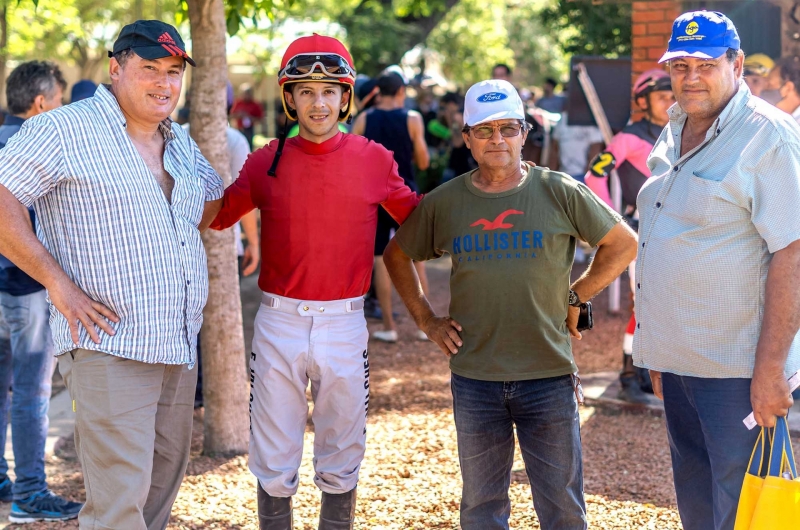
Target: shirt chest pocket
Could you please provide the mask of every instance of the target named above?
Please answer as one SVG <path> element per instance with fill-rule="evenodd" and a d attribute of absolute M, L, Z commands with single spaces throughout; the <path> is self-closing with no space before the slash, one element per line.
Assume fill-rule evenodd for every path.
<path fill-rule="evenodd" d="M 686 186 L 681 209 L 680 207 L 676 215 L 688 223 L 698 226 L 706 226 L 714 220 L 715 216 L 716 206 L 719 199 L 720 182 L 707 179 L 700 177 L 693 173 L 690 176 Z"/>

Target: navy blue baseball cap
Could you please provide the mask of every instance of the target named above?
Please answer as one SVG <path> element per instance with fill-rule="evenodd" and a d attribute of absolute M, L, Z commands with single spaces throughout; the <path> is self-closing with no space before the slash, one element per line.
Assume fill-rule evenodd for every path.
<path fill-rule="evenodd" d="M 196 66 L 195 61 L 188 55 L 183 41 L 175 27 L 158 20 L 139 20 L 123 27 L 114 43 L 112 50 L 108 52 L 108 57 L 127 49 L 131 49 L 142 58 L 154 60 L 170 56 L 182 57 L 189 65 Z"/>
<path fill-rule="evenodd" d="M 677 18 L 673 24 L 672 32 L 667 51 L 658 62 L 662 63 L 672 59 L 687 57 L 703 59 L 713 59 L 724 55 L 728 49 L 740 50 L 740 40 L 736 29 L 731 20 L 720 12 L 706 11 L 695 11 L 682 14 Z"/>

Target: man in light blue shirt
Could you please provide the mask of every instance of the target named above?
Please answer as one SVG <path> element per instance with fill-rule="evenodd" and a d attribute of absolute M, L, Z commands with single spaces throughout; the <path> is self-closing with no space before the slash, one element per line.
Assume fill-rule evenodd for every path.
<path fill-rule="evenodd" d="M 785 376 L 800 369 L 800 282 L 796 282 L 800 259 L 800 129 L 791 117 L 752 95 L 742 78 L 744 56 L 734 24 L 721 13 L 700 11 L 683 14 L 675 21 L 669 48 L 660 61 L 669 63 L 672 87 L 678 103 L 670 109 L 670 122 L 659 137 L 647 162 L 652 174 L 639 193 L 637 204 L 641 215 L 636 279 L 637 325 L 633 349 L 635 365 L 650 369 L 656 394 L 663 396 L 679 510 L 685 530 L 731 530 L 734 524 L 741 487 L 758 430 L 748 430 L 742 421 L 752 410 L 759 425 L 774 426 L 777 416 L 785 416 L 792 402 Z"/>

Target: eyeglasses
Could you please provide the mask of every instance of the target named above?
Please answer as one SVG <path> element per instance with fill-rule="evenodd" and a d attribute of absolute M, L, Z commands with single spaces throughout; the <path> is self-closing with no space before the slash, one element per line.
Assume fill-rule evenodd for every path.
<path fill-rule="evenodd" d="M 354 77 L 356 73 L 343 57 L 335 54 L 301 54 L 290 59 L 283 71 L 280 74 L 281 77 L 296 78 L 302 78 L 310 76 L 318 67 L 327 77 L 338 78 Z"/>
<path fill-rule="evenodd" d="M 469 133 L 470 130 L 476 139 L 489 139 L 493 137 L 495 129 L 499 129 L 501 136 L 506 138 L 518 136 L 523 129 L 523 123 L 510 123 L 512 124 L 494 125 L 496 126 L 486 125 L 481 125 L 473 127 L 465 127 L 465 132 Z"/>

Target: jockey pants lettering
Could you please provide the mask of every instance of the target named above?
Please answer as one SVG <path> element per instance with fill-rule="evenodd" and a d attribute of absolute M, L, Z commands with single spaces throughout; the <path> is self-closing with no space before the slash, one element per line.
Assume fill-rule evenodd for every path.
<path fill-rule="evenodd" d="M 250 411 L 251 429 L 249 466 L 264 490 L 273 497 L 289 497 L 297 492 L 299 480 L 298 471 L 301 464 L 304 437 L 309 409 L 305 391 L 310 382 L 314 407 L 311 417 L 314 428 L 314 482 L 321 491 L 332 494 L 346 493 L 356 487 L 361 463 L 365 452 L 366 418 L 369 402 L 369 366 L 367 350 L 368 337 L 362 298 L 324 302 L 300 300 L 264 294 L 255 322 L 252 352 L 250 358 Z"/>

